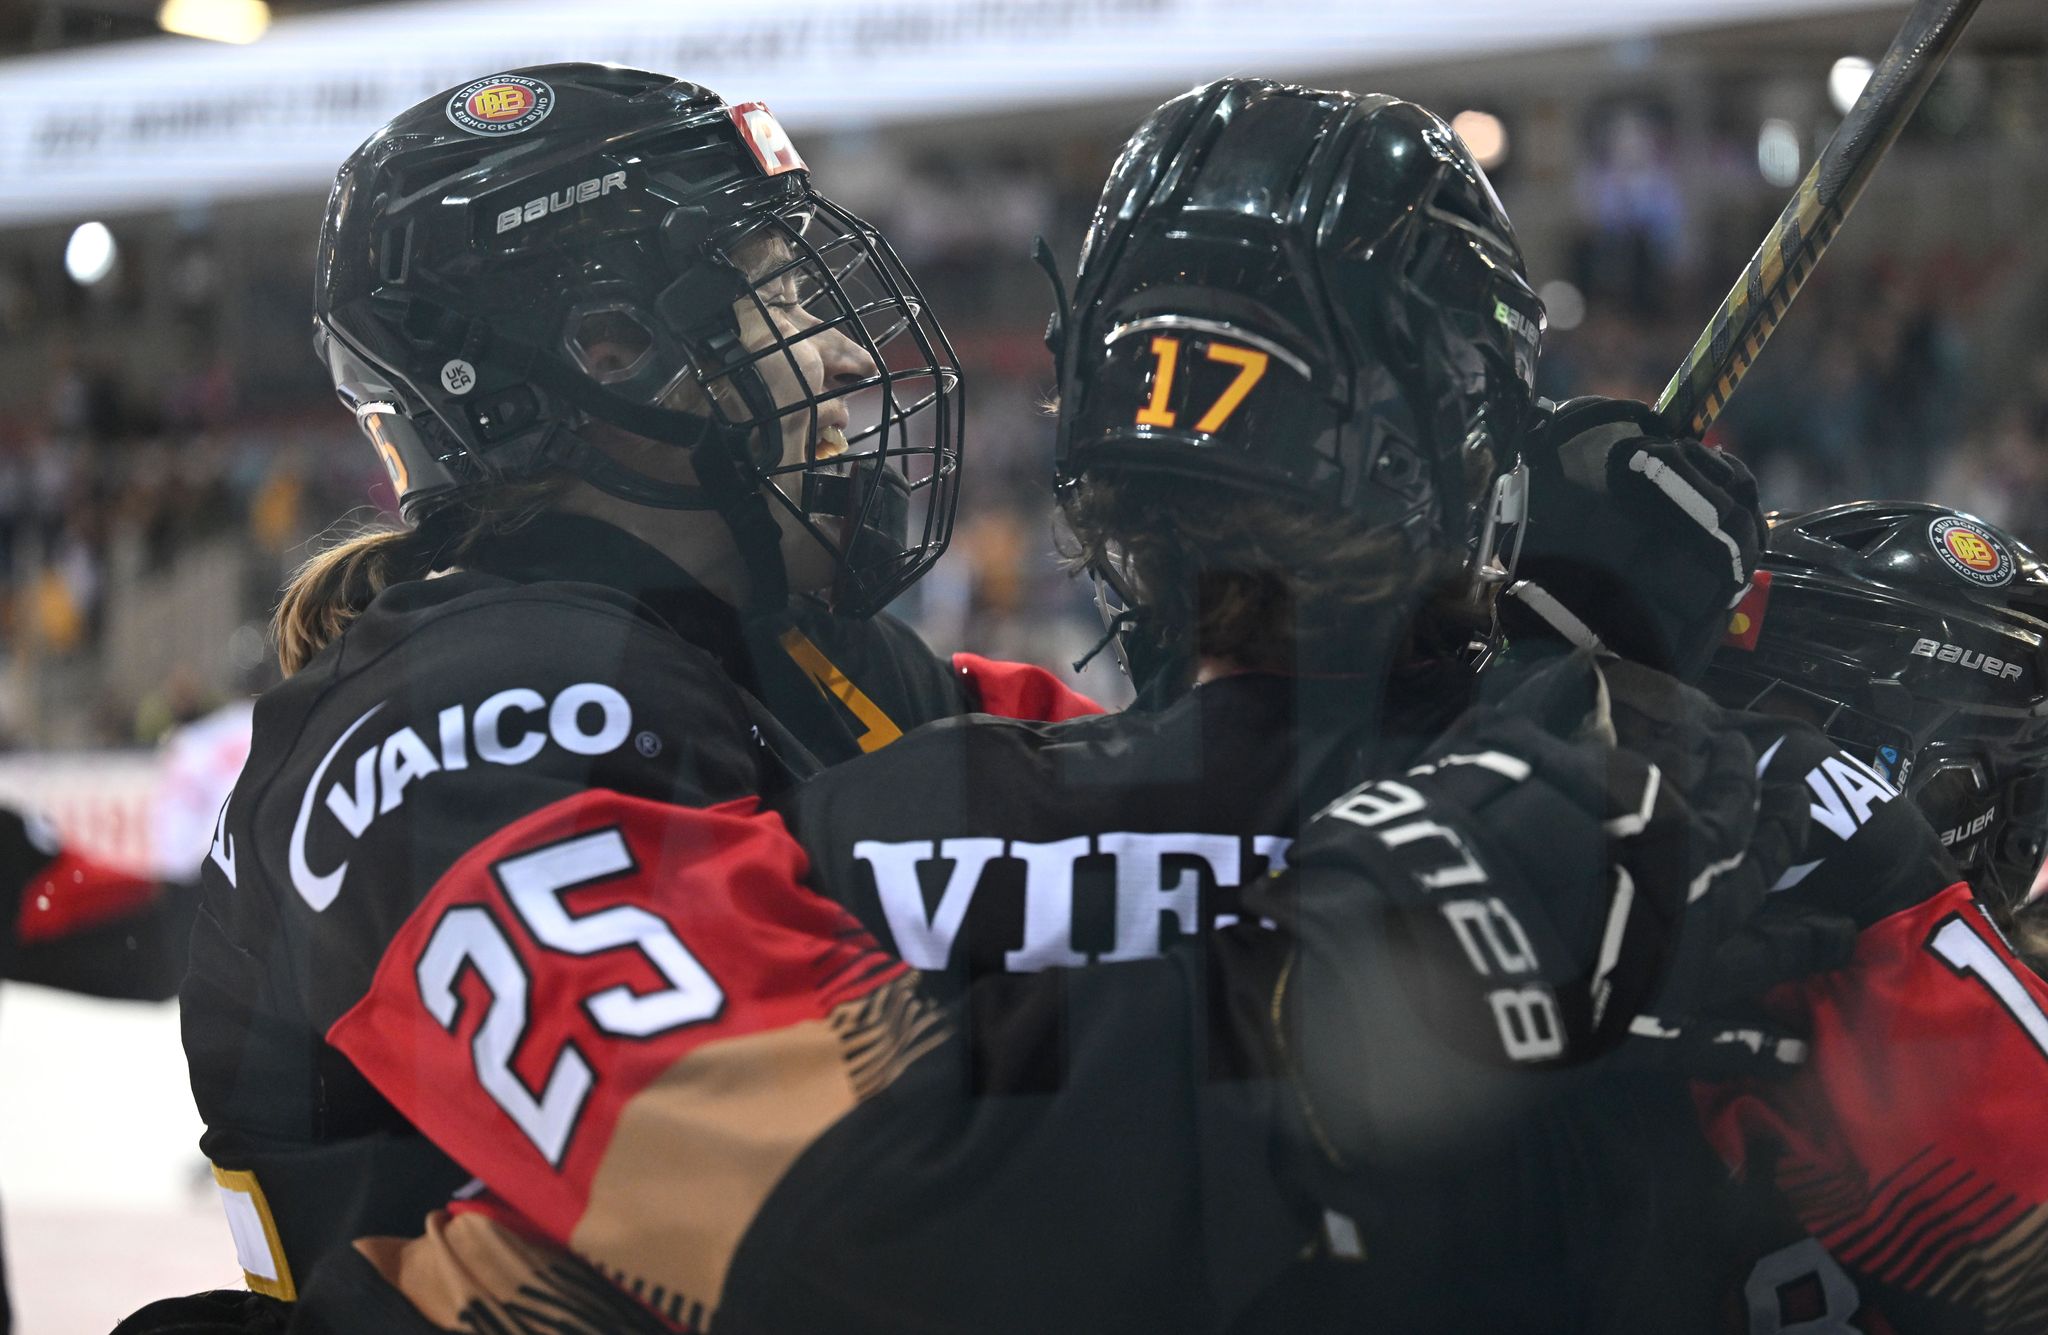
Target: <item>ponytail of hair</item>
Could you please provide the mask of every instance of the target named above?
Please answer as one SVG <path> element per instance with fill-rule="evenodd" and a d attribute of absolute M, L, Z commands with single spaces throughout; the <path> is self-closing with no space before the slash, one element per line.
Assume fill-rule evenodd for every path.
<path fill-rule="evenodd" d="M 271 623 L 281 668 L 286 677 L 294 674 L 330 643 L 389 585 L 428 576 L 446 546 L 444 533 L 409 528 L 374 528 L 356 534 L 313 555 L 291 575 Z"/>

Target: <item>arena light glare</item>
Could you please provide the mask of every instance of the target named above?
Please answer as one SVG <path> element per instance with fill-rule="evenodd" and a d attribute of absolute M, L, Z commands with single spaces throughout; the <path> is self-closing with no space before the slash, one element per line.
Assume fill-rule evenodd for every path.
<path fill-rule="evenodd" d="M 1508 154 L 1508 137 L 1505 125 L 1499 117 L 1475 108 L 1457 113 L 1450 121 L 1451 128 L 1464 142 L 1474 158 L 1484 170 L 1492 170 L 1504 162 Z"/>
<path fill-rule="evenodd" d="M 1568 331 L 1576 328 L 1583 322 L 1586 312 L 1586 304 L 1582 293 L 1576 286 L 1568 281 L 1560 279 L 1544 283 L 1539 290 L 1538 295 L 1546 310 L 1548 329 L 1552 331 Z"/>
<path fill-rule="evenodd" d="M 66 270 L 71 279 L 82 286 L 91 286 L 105 279 L 113 270 L 117 257 L 117 246 L 108 228 L 99 221 L 88 221 L 75 228 L 66 246 L 64 260 Z"/>
<path fill-rule="evenodd" d="M 1838 113 L 1846 114 L 1863 91 L 1874 71 L 1873 62 L 1863 57 L 1845 56 L 1834 62 L 1828 77 L 1828 91 L 1831 103 Z"/>
<path fill-rule="evenodd" d="M 269 5 L 263 0 L 164 0 L 157 14 L 158 25 L 166 32 L 224 43 L 245 44 L 258 40 L 268 28 L 271 18 Z"/>
<path fill-rule="evenodd" d="M 1800 141 L 1797 129 L 1790 121 L 1774 118 L 1764 121 L 1760 129 L 1757 144 L 1757 161 L 1759 170 L 1766 182 L 1776 187 L 1789 187 L 1799 182 L 1802 163 Z"/>

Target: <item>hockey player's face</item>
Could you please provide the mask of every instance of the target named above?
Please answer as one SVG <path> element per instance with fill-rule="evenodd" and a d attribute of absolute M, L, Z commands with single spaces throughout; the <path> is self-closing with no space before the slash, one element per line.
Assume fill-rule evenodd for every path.
<path fill-rule="evenodd" d="M 846 452 L 849 415 L 844 397 L 813 401 L 875 375 L 877 367 L 865 348 L 836 327 L 826 327 L 820 314 L 807 305 L 787 241 L 769 236 L 739 247 L 733 258 L 756 284 L 751 295 L 735 302 L 733 312 L 744 347 L 762 355 L 751 364 L 772 401 L 777 421 L 765 429 L 779 432 L 779 447 L 773 452 L 784 466 L 828 460 Z M 705 388 L 687 374 L 673 383 L 662 399 L 666 408 L 703 413 Z M 725 380 L 713 380 L 708 391 L 727 417 L 745 419 L 755 415 L 738 389 Z"/>
<path fill-rule="evenodd" d="M 779 411 L 782 441 L 781 458 L 785 465 L 828 460 L 846 452 L 849 415 L 845 397 L 828 399 L 813 410 L 804 407 L 815 395 L 845 388 L 875 374 L 877 367 L 866 349 L 839 329 L 822 327 L 821 317 L 804 304 L 794 270 L 779 273 L 756 290 L 762 302 L 743 302 L 739 312 L 742 337 L 750 348 L 781 348 L 758 365 Z M 760 263 L 771 267 L 786 262 L 786 247 L 774 244 Z"/>
<path fill-rule="evenodd" d="M 751 373 L 766 391 L 768 403 L 744 393 L 728 376 L 704 381 L 693 367 L 678 371 L 654 400 L 664 408 L 697 415 L 716 415 L 730 422 L 765 420 L 759 430 L 776 434 L 775 442 L 752 441 L 754 457 L 772 459 L 784 467 L 829 460 L 846 452 L 849 415 L 845 397 L 830 397 L 876 374 L 876 362 L 864 347 L 806 303 L 799 267 L 792 267 L 792 249 L 784 238 L 770 235 L 739 246 L 731 257 L 754 284 L 749 295 L 735 301 L 731 312 L 742 344 L 752 354 Z M 606 307 L 582 317 L 569 339 L 580 367 L 600 383 L 613 384 L 660 355 L 641 318 L 629 310 Z M 615 440 L 619 433 L 597 428 L 599 439 Z"/>
<path fill-rule="evenodd" d="M 753 454 L 785 467 L 828 461 L 847 452 L 848 403 L 845 397 L 825 397 L 876 375 L 877 365 L 865 348 L 808 306 L 788 242 L 780 237 L 765 237 L 737 248 L 732 258 L 755 284 L 750 294 L 733 303 L 733 317 L 744 347 L 760 355 L 750 363 L 772 406 L 773 416 L 756 429 L 776 437 L 770 442 L 755 441 Z M 752 400 L 727 378 L 703 382 L 687 368 L 659 396 L 660 407 L 700 415 L 718 415 L 731 422 L 766 418 L 757 394 Z M 634 468 L 664 481 L 696 482 L 686 453 L 599 423 L 586 428 L 587 436 Z M 831 582 L 836 570 L 834 555 L 782 505 L 773 508 L 784 531 L 782 549 L 792 589 L 819 590 Z M 577 340 L 579 361 L 595 379 L 623 371 L 648 353 L 646 337 L 612 337 L 595 324 Z M 772 480 L 794 504 L 798 489 L 797 473 Z M 621 327 L 631 336 L 637 327 L 629 321 Z"/>
<path fill-rule="evenodd" d="M 847 452 L 848 398 L 816 399 L 874 376 L 878 367 L 865 349 L 805 304 L 796 271 L 788 267 L 790 247 L 778 237 L 742 250 L 736 257 L 757 283 L 753 297 L 734 304 L 742 340 L 749 349 L 768 353 L 755 364 L 779 415 L 770 429 L 779 430 L 779 462 L 785 466 L 828 461 Z M 782 531 L 781 551 L 791 588 L 816 591 L 830 584 L 836 571 L 835 555 L 784 506 L 774 509 Z M 786 474 L 774 481 L 792 501 L 797 500 L 798 474 Z M 730 387 L 714 383 L 713 392 L 722 398 L 739 396 Z"/>
<path fill-rule="evenodd" d="M 748 349 L 766 353 L 754 365 L 777 410 L 777 422 L 762 429 L 779 432 L 779 461 L 784 467 L 832 460 L 848 451 L 849 400 L 842 396 L 815 400 L 874 376 L 878 368 L 866 349 L 835 327 L 826 327 L 820 314 L 806 305 L 788 244 L 778 236 L 741 248 L 735 258 L 757 283 L 752 297 L 734 303 L 741 338 Z M 781 547 L 791 588 L 817 590 L 831 583 L 836 570 L 835 556 L 783 506 L 774 507 L 783 532 Z M 715 381 L 710 388 L 730 414 L 742 413 L 737 390 Z M 773 482 L 794 502 L 800 474 L 787 474 Z"/>

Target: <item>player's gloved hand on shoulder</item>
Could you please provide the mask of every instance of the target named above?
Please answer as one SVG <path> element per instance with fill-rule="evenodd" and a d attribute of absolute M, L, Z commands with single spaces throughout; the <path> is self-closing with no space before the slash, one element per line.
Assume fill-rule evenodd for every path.
<path fill-rule="evenodd" d="M 1615 654 L 1692 680 L 1725 631 L 1727 614 L 1754 572 L 1765 528 L 1754 479 L 1738 459 L 1691 440 L 1670 438 L 1647 404 L 1589 396 L 1545 408 L 1523 447 L 1528 466 L 1528 519 L 1513 584 L 1501 599 L 1500 614 L 1512 637 L 1561 638 L 1580 647 L 1602 647 Z"/>
<path fill-rule="evenodd" d="M 1746 916 L 1681 942 L 1681 956 L 1648 1013 L 1638 1018 L 1624 1055 L 1631 1064 L 1656 1066 L 1703 1078 L 1776 1071 L 1803 1063 L 1808 1053 L 1803 1033 L 1791 1029 L 1766 1000 L 1780 984 L 1841 968 L 1853 957 L 1862 925 L 1854 911 L 1869 887 L 1893 870 L 1882 863 L 1911 858 L 1918 845 L 1883 839 L 1850 847 L 1817 839 L 1805 770 L 1814 755 L 1832 753 L 1833 746 L 1808 725 L 1783 718 L 1730 710 L 1727 724 L 1744 732 L 1767 765 L 1762 774 L 1755 867 L 1766 879 L 1767 897 Z M 1908 826 L 1920 824 L 1909 808 L 1878 809 L 1879 832 L 1892 817 Z"/>
<path fill-rule="evenodd" d="M 1359 1059 L 1397 1029 L 1414 1033 L 1418 1051 L 1395 1064 L 1410 1071 L 1448 1050 L 1494 1068 L 1556 1067 L 1589 1059 L 1620 1042 L 1635 1014 L 1660 990 L 1680 931 L 1695 906 L 1722 892 L 1753 842 L 1758 795 L 1754 750 L 1740 733 L 1720 726 L 1719 710 L 1692 691 L 1661 707 L 1652 744 L 1662 763 L 1617 743 L 1617 721 L 1646 735 L 1647 688 L 1631 677 L 1618 715 L 1608 666 L 1578 652 L 1525 673 L 1503 697 L 1468 712 L 1407 773 L 1362 784 L 1315 817 L 1289 853 L 1290 873 L 1248 892 L 1246 910 L 1272 919 L 1293 936 L 1293 964 L 1281 996 L 1282 1045 L 1293 1053 L 1308 1101 L 1337 1109 L 1369 1107 L 1384 1094 L 1386 1062 Z"/>
<path fill-rule="evenodd" d="M 1725 937 L 1673 968 L 1665 993 L 1631 1024 L 1631 1040 L 1621 1051 L 1627 1065 L 1673 1071 L 1698 1080 L 1772 1074 L 1804 1065 L 1810 1054 L 1806 1032 L 1791 1016 L 1766 1004 L 1767 995 L 1780 984 L 1843 967 L 1854 953 L 1859 927 L 1848 915 L 1807 912 L 1779 895 Z"/>
<path fill-rule="evenodd" d="M 1616 743 L 1658 767 L 1661 777 L 1684 793 L 1704 828 L 1726 821 L 1743 801 L 1751 802 L 1745 839 L 1737 846 L 1727 830 L 1709 829 L 1707 846 L 1736 850 L 1700 869 L 1706 880 L 1690 886 L 1683 928 L 1656 993 L 1659 1004 L 1683 997 L 1686 1008 L 1710 1007 L 1736 996 L 1754 1000 L 1771 984 L 1756 982 L 1756 927 L 1770 890 L 1806 845 L 1810 797 L 1800 775 L 1775 766 L 1737 776 L 1729 772 L 1729 756 L 1739 750 L 1759 757 L 1790 725 L 1787 721 L 1730 709 L 1667 674 L 1628 660 L 1602 659 Z"/>

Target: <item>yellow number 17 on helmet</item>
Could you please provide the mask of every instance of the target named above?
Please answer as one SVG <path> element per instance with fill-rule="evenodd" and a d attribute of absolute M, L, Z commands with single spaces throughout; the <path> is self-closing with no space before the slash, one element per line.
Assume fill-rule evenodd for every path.
<path fill-rule="evenodd" d="M 1209 433 L 1218 430 L 1236 410 L 1265 373 L 1271 359 L 1267 352 L 1212 341 L 1205 346 L 1208 360 L 1237 367 L 1237 373 L 1208 411 L 1193 425 L 1196 432 Z M 1164 335 L 1151 339 L 1151 350 L 1156 360 L 1150 401 L 1136 413 L 1135 424 L 1171 428 L 1177 425 L 1177 415 L 1169 406 L 1182 340 Z"/>

